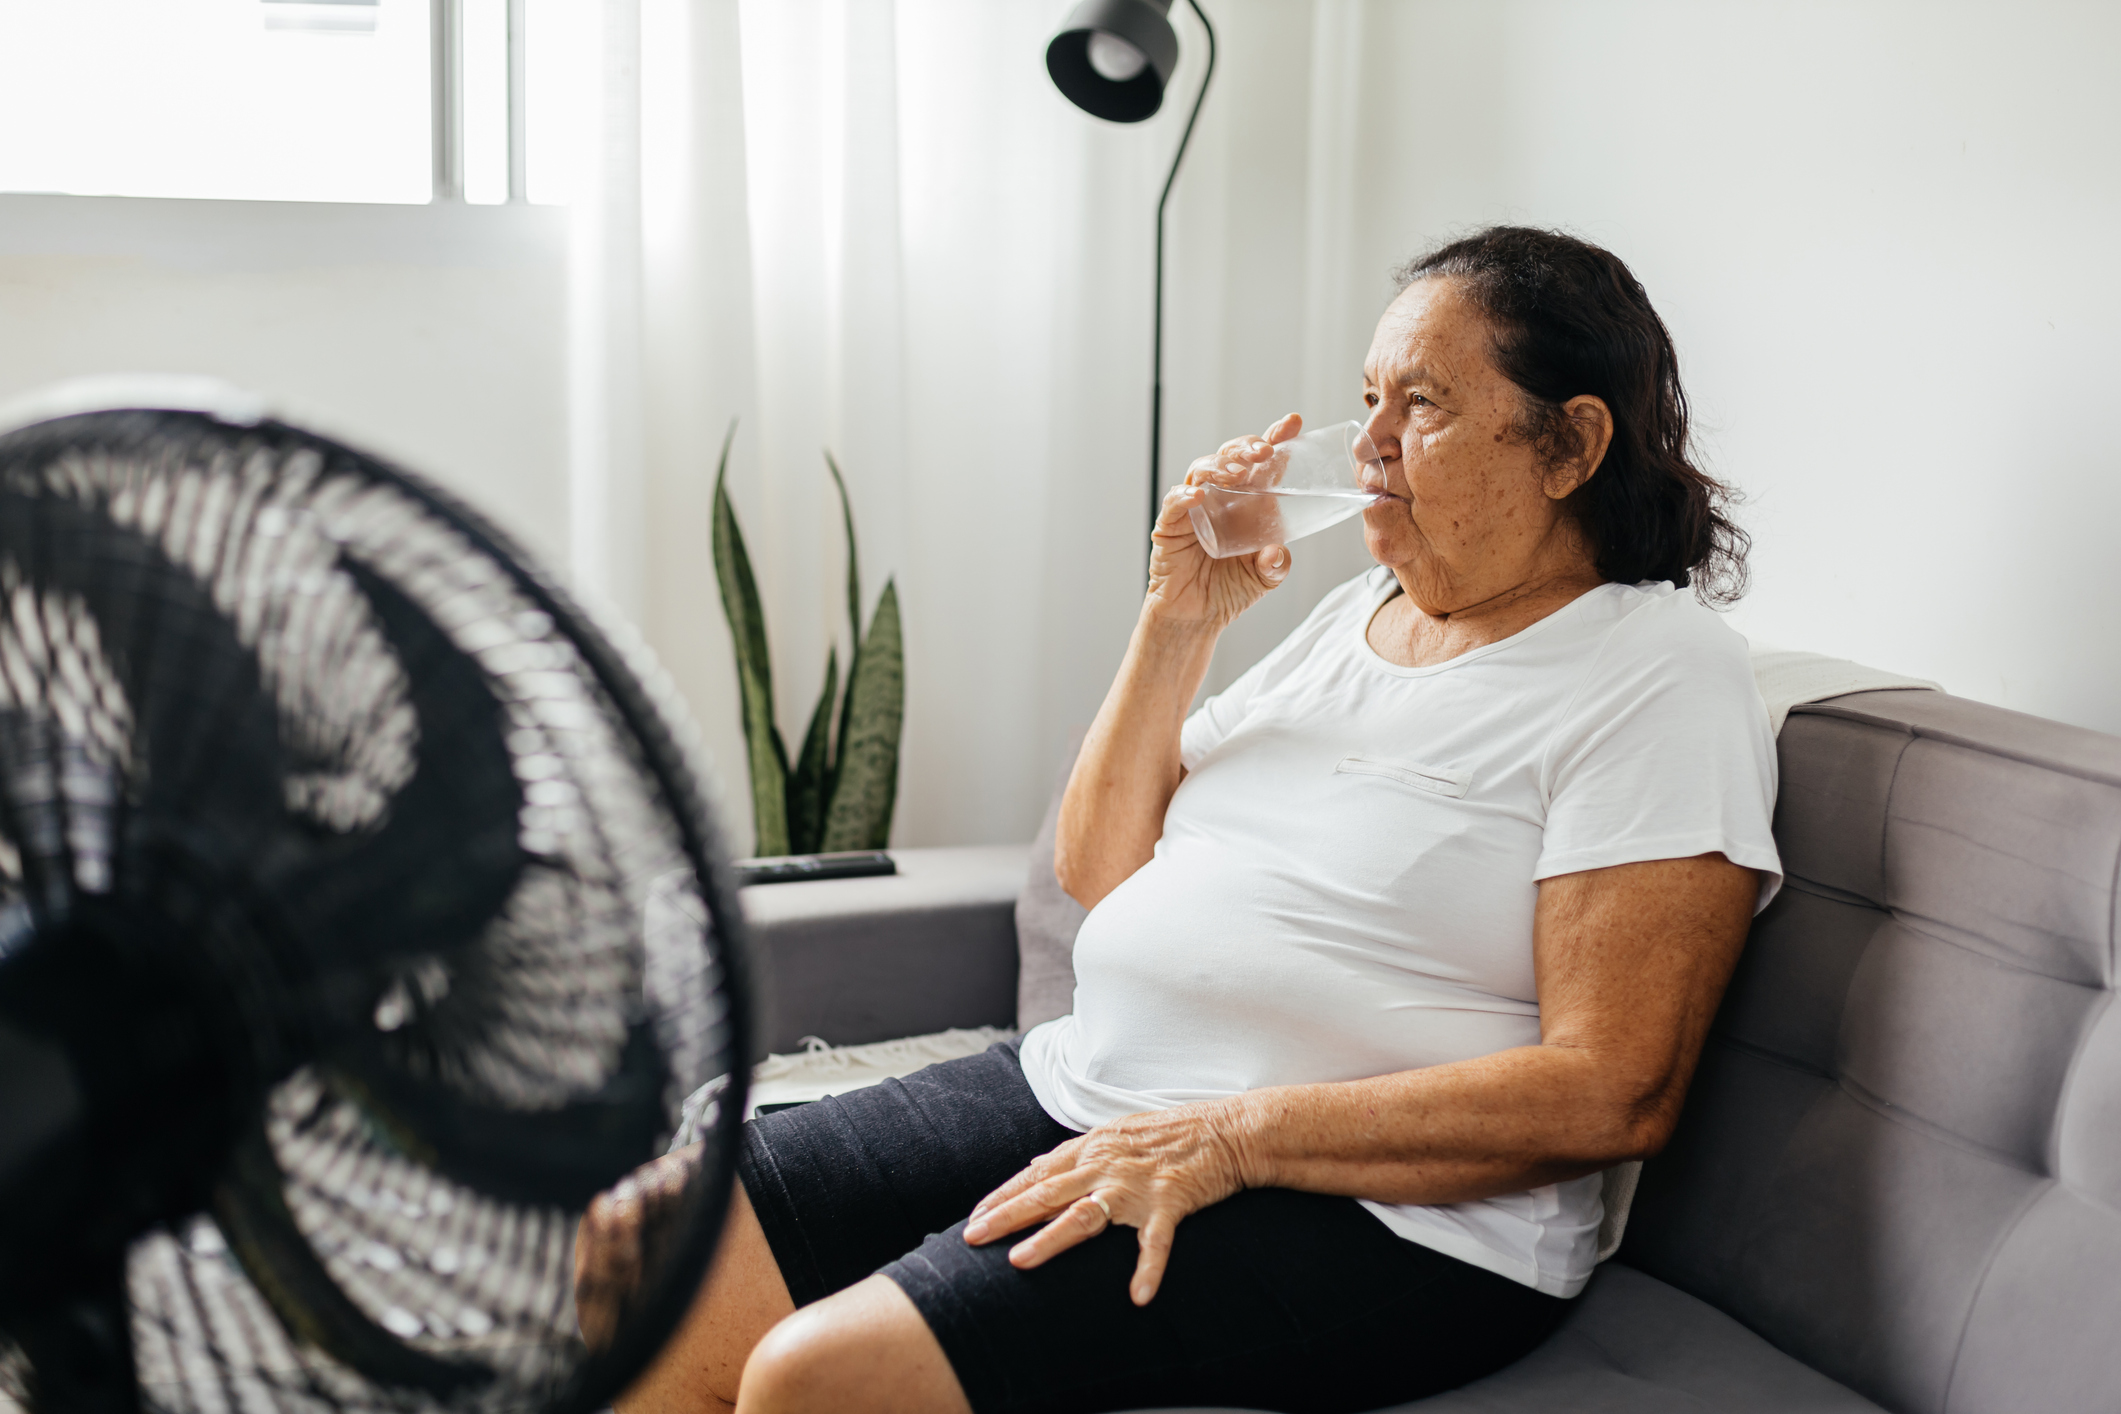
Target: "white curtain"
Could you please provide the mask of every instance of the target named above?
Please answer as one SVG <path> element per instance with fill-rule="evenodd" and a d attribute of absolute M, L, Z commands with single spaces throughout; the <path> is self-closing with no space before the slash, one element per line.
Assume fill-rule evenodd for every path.
<path fill-rule="evenodd" d="M 1205 36 L 1178 7 L 1183 59 L 1161 114 L 1137 127 L 1108 126 L 1071 108 L 1045 79 L 1042 51 L 1066 4 L 1042 0 L 602 0 L 594 142 L 574 202 L 570 379 L 572 561 L 576 580 L 638 622 L 696 712 L 720 776 L 724 824 L 743 850 L 750 826 L 733 672 L 707 541 L 715 452 L 731 418 L 739 422 L 729 481 L 767 605 L 782 730 L 793 742 L 819 688 L 828 643 L 845 647 L 842 536 L 821 449 L 832 448 L 848 478 L 860 541 L 865 617 L 889 575 L 906 614 L 907 718 L 895 841 L 905 845 L 1028 839 L 1066 737 L 1094 714 L 1138 606 L 1143 553 L 1154 201 L 1205 57 Z M 1173 202 L 1166 366 L 1166 479 L 1225 437 L 1257 429 L 1290 407 L 1345 416 L 1355 405 L 1348 379 L 1368 330 L 1316 312 L 1354 283 L 1327 205 L 1346 199 L 1347 161 L 1314 161 L 1354 119 L 1344 89 L 1330 88 L 1322 129 L 1309 112 L 1313 69 L 1332 75 L 1360 34 L 1358 6 L 1255 3 L 1212 6 L 1224 32 L 1215 89 Z M 1321 589 L 1357 566 L 1360 546 L 1347 535 L 1298 557 L 1306 577 L 1225 656 L 1235 665 L 1287 630 Z"/>

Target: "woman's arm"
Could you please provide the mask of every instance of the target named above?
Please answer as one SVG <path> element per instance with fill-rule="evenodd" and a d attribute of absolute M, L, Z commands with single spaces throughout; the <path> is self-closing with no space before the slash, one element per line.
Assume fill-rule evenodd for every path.
<path fill-rule="evenodd" d="M 1200 484 L 1227 469 L 1241 473 L 1269 456 L 1268 447 L 1299 435 L 1301 419 L 1291 414 L 1269 428 L 1265 439 L 1238 438 L 1190 466 L 1185 483 L 1167 495 L 1152 537 L 1150 582 L 1144 605 L 1119 672 L 1083 744 L 1064 795 L 1056 833 L 1055 872 L 1063 888 L 1087 909 L 1095 905 L 1151 858 L 1172 796 L 1184 775 L 1179 758 L 1179 732 L 1223 628 L 1285 577 L 1292 561 L 1286 548 L 1272 545 L 1251 556 L 1214 560 L 1199 546 L 1188 517 Z"/>
<path fill-rule="evenodd" d="M 1154 618 L 1145 606 L 1117 676 L 1086 737 L 1066 786 L 1055 838 L 1055 873 L 1064 890 L 1090 909 L 1151 858 L 1162 831 L 1165 811 L 1184 774 L 1180 761 L 1180 728 L 1209 663 L 1220 629 Z"/>
<path fill-rule="evenodd" d="M 1541 1009 L 1541 1042 L 1476 1059 L 1362 1081 L 1255 1091 L 1232 1100 L 1231 1133 L 1247 1186 L 1278 1186 L 1399 1203 L 1440 1204 L 1488 1197 L 1572 1178 L 1660 1151 L 1673 1130 L 1710 1024 L 1746 937 L 1758 888 L 1757 874 L 1714 854 L 1587 871 L 1542 882 L 1535 925 L 1535 960 Z"/>
<path fill-rule="evenodd" d="M 966 1238 L 983 1242 L 1049 1217 L 1055 1220 L 1012 1250 L 1012 1262 L 1028 1268 L 1103 1230 L 1105 1216 L 1139 1228 L 1142 1253 L 1132 1291 L 1138 1304 L 1155 1294 L 1180 1219 L 1245 1187 L 1277 1186 L 1396 1203 L 1442 1204 L 1521 1191 L 1655 1153 L 1670 1135 L 1712 1018 L 1743 944 L 1757 894 L 1757 874 L 1715 855 L 1617 866 L 1549 879 L 1540 885 L 1534 940 L 1542 1041 L 1476 1059 L 1354 1082 L 1263 1089 L 1222 1100 L 1129 1116 L 1071 1141 L 1035 1162 L 977 1207 Z"/>

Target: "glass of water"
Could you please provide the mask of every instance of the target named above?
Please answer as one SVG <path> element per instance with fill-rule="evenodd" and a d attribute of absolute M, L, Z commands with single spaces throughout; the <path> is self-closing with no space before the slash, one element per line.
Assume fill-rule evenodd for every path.
<path fill-rule="evenodd" d="M 1270 459 L 1202 483 L 1203 494 L 1188 515 L 1200 544 L 1212 558 L 1228 558 L 1295 541 L 1360 513 L 1384 492 L 1382 460 L 1360 422 L 1349 421 L 1320 428 L 1274 446 Z"/>

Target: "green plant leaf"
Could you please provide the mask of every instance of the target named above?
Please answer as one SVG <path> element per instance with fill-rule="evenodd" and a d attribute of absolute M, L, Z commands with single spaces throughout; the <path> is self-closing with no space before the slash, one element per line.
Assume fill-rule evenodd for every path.
<path fill-rule="evenodd" d="M 861 599 L 856 535 L 845 481 L 830 450 L 825 448 L 823 454 L 840 499 L 847 554 L 847 605 L 849 617 L 850 653 L 848 676 L 849 692 L 842 706 L 839 726 L 837 756 L 827 769 L 823 798 L 829 802 L 837 793 L 839 766 L 844 762 L 853 707 L 852 686 L 860 667 L 862 640 L 860 618 Z"/>
<path fill-rule="evenodd" d="M 790 854 L 818 852 L 823 833 L 829 774 L 828 741 L 838 685 L 836 650 L 829 648 L 823 688 L 810 719 L 787 791 L 787 816 Z"/>
<path fill-rule="evenodd" d="M 755 851 L 762 856 L 790 853 L 787 814 L 787 753 L 776 726 L 770 660 L 762 606 L 748 556 L 726 488 L 727 460 L 737 425 L 732 421 L 720 453 L 712 511 L 712 549 L 723 608 L 730 627 L 739 681 L 743 724 L 754 809 Z"/>
<path fill-rule="evenodd" d="M 847 549 L 847 601 L 851 644 L 858 646 L 861 642 L 860 619 L 860 604 L 861 600 L 855 531 L 849 498 L 843 477 L 829 449 L 823 453 L 840 499 Z M 852 679 L 852 667 L 850 663 L 850 683 Z"/>
<path fill-rule="evenodd" d="M 894 582 L 888 579 L 849 677 L 837 775 L 827 813 L 822 844 L 823 850 L 880 849 L 887 844 L 895 800 L 904 697 L 901 623 Z"/>

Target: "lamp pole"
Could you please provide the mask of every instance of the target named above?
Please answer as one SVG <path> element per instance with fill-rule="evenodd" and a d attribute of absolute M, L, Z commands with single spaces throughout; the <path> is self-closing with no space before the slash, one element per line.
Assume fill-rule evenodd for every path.
<path fill-rule="evenodd" d="M 1161 449 L 1162 373 L 1166 212 L 1173 186 L 1207 93 L 1214 70 L 1216 54 L 1215 30 L 1197 0 L 1186 1 L 1199 19 L 1207 35 L 1207 56 L 1201 83 L 1159 197 L 1156 216 L 1153 327 L 1152 346 L 1152 396 L 1148 486 L 1148 525 L 1152 536 L 1157 521 L 1161 502 L 1160 453 Z M 1145 549 L 1145 556 L 1153 556 L 1153 542 Z"/>

